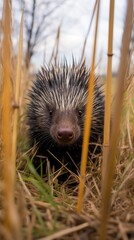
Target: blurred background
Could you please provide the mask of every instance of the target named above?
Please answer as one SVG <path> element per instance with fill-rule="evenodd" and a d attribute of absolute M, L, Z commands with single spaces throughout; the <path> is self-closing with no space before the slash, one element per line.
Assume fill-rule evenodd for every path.
<path fill-rule="evenodd" d="M 26 66 L 31 68 L 33 72 L 39 69 L 40 65 L 47 64 L 51 61 L 53 55 L 55 54 L 60 62 L 65 58 L 70 62 L 72 61 L 72 56 L 78 61 L 80 60 L 83 46 L 85 39 L 87 40 L 86 44 L 85 53 L 86 62 L 89 67 L 91 65 L 93 41 L 94 39 L 94 31 L 95 15 L 91 25 L 91 21 L 96 0 L 80 0 L 76 1 L 70 0 L 30 0 L 25 2 L 25 13 L 24 36 L 24 58 L 26 61 Z M 101 75 L 106 74 L 107 60 L 108 23 L 109 7 L 109 1 L 106 0 L 102 0 L 101 3 L 99 25 L 99 30 L 96 61 L 97 67 L 96 71 Z M 126 0 L 115 1 L 115 14 L 114 29 L 113 52 L 114 53 L 113 60 L 113 73 L 116 73 L 120 57 L 120 50 L 126 6 Z M 23 1 L 14 0 L 12 1 L 13 15 L 13 39 L 14 55 L 17 50 L 18 39 L 19 33 L 20 19 L 23 5 Z M 2 11 L 2 0 L 0 6 Z"/>

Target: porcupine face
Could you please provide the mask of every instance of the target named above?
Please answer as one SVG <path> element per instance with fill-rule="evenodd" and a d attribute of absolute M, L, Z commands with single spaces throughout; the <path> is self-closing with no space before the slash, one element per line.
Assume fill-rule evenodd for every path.
<path fill-rule="evenodd" d="M 51 66 L 50 68 L 44 68 L 38 73 L 37 78 L 33 85 L 32 89 L 29 94 L 30 101 L 28 111 L 28 123 L 30 127 L 30 137 L 33 142 L 39 143 L 39 147 L 44 144 L 46 148 L 50 148 L 50 146 L 58 146 L 63 147 L 76 145 L 82 142 L 84 120 L 85 118 L 85 108 L 87 100 L 87 92 L 88 78 L 89 74 L 84 64 L 80 65 L 73 64 L 72 67 L 68 66 L 66 62 L 64 65 Z M 103 135 L 104 101 L 101 90 L 97 85 L 95 80 L 94 100 L 93 109 L 91 131 L 91 137 L 92 141 L 97 141 L 98 135 Z"/>
<path fill-rule="evenodd" d="M 29 109 L 28 116 L 30 129 L 31 138 L 36 138 L 36 142 L 40 142 L 40 145 L 47 141 L 47 145 L 53 145 L 68 146 L 74 144 L 78 141 L 82 139 L 83 128 L 85 112 L 85 108 L 87 96 L 87 90 L 88 74 L 85 67 L 82 64 L 81 69 L 74 65 L 70 68 L 66 64 L 63 66 L 52 67 L 51 69 L 44 68 L 40 71 L 29 95 L 30 99 Z"/>

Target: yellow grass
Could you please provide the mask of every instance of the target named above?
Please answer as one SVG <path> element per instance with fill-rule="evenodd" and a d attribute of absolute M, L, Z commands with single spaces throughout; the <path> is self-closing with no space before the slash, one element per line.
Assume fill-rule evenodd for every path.
<path fill-rule="evenodd" d="M 19 226 L 19 222 L 15 204 L 14 200 L 15 174 L 15 168 L 13 159 L 11 158 L 12 144 L 12 133 L 11 129 L 12 123 L 11 118 L 12 120 L 12 108 L 11 101 L 12 103 L 11 86 L 11 53 L 12 49 L 11 34 L 11 7 L 10 2 L 6 0 L 5 2 L 4 0 L 3 15 L 3 36 L 2 47 L 3 51 L 2 56 L 3 69 L 2 104 L 2 139 L 3 153 L 2 151 L 3 157 L 3 167 L 4 189 L 3 188 L 4 195 L 3 205 L 4 209 L 4 214 L 5 230 L 8 237 L 9 235 L 11 239 L 15 239 L 17 240 L 19 236 L 20 238 Z"/>
<path fill-rule="evenodd" d="M 82 205 L 83 195 L 85 180 L 86 166 L 88 154 L 88 147 L 90 135 L 91 122 L 92 116 L 93 101 L 94 83 L 94 77 L 95 79 L 94 73 L 95 63 L 96 49 L 97 41 L 98 23 L 99 17 L 100 1 L 98 1 L 97 11 L 96 18 L 96 26 L 95 31 L 94 44 L 92 61 L 90 77 L 89 84 L 89 88 L 87 104 L 86 109 L 86 117 L 85 122 L 83 139 L 82 152 L 81 160 L 80 175 L 80 180 L 78 196 L 77 212 L 79 213 L 81 211 Z"/>
<path fill-rule="evenodd" d="M 17 58 L 17 68 L 16 72 L 15 87 L 15 93 L 14 106 L 13 117 L 13 131 L 12 148 L 12 155 L 13 165 L 16 169 L 16 157 L 17 139 L 18 121 L 19 114 L 20 100 L 20 85 L 21 79 L 22 61 L 22 57 L 23 39 L 23 27 L 24 15 L 24 11 L 23 9 L 22 14 L 20 28 L 19 46 Z M 14 171 L 13 169 L 14 173 L 15 173 L 15 168 Z"/>
<path fill-rule="evenodd" d="M 102 188 L 102 214 L 101 233 L 101 239 L 106 239 L 106 230 L 109 213 L 111 200 L 111 192 L 113 181 L 113 177 L 115 168 L 116 158 L 117 145 L 119 137 L 121 116 L 124 88 L 124 84 L 126 77 L 128 58 L 129 46 L 132 28 L 132 22 L 133 10 L 132 1 L 129 1 L 127 5 L 127 11 L 125 25 L 122 44 L 120 64 L 118 74 L 118 86 L 116 96 L 116 100 L 114 114 L 114 119 L 113 123 L 111 136 L 110 147 L 109 152 L 107 156 L 107 168 L 105 172 L 104 179 L 104 183 L 105 183 Z"/>
<path fill-rule="evenodd" d="M 107 170 L 107 156 L 109 148 L 110 131 L 111 115 L 111 90 L 112 72 L 112 65 L 113 47 L 113 32 L 114 14 L 114 0 L 112 0 L 110 1 L 109 20 L 109 26 L 108 45 L 108 59 L 107 70 L 107 74 L 105 90 L 105 106 L 104 125 L 104 133 L 103 150 L 103 154 L 102 173 L 102 188 L 105 184 L 104 177 Z"/>

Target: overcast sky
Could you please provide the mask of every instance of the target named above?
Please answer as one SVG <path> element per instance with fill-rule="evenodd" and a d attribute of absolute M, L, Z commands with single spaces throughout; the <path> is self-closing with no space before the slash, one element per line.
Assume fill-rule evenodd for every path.
<path fill-rule="evenodd" d="M 57 29 L 61 22 L 61 29 L 59 51 L 59 60 L 61 60 L 65 57 L 70 63 L 73 55 L 77 62 L 80 58 L 83 44 L 89 25 L 95 1 L 96 0 L 79 0 L 75 1 L 71 0 L 66 0 L 64 4 L 55 12 L 55 20 L 52 24 L 54 29 L 52 34 L 48 37 L 47 41 L 42 43 L 38 45 L 36 49 L 36 53 L 33 58 L 32 61 L 37 70 L 43 63 L 44 57 L 44 51 L 45 53 L 45 58 L 46 64 L 50 57 L 54 43 Z M 109 15 L 109 6 L 110 0 L 101 0 L 100 16 L 99 21 L 99 33 L 98 37 L 97 50 L 96 63 L 101 59 L 99 66 L 99 73 L 106 73 L 107 61 L 108 23 Z M 120 54 L 121 39 L 123 30 L 124 20 L 126 8 L 126 4 L 127 0 L 115 0 L 115 9 L 114 30 L 113 53 L 114 53 L 113 60 L 113 71 L 117 70 Z M 93 23 L 88 39 L 86 50 L 86 61 L 87 65 L 91 65 L 92 52 L 94 35 L 94 29 L 95 25 Z M 17 10 L 16 5 L 17 5 L 16 0 L 13 0 L 13 18 L 15 15 L 19 19 Z M 32 0 L 28 0 L 30 1 L 26 1 L 26 4 L 30 4 Z M 43 1 L 41 0 L 37 0 L 37 3 Z"/>
<path fill-rule="evenodd" d="M 65 56 L 69 62 L 71 60 L 73 55 L 76 60 L 79 60 L 81 55 L 81 51 L 90 21 L 95 1 L 93 0 L 80 0 L 74 1 L 66 0 L 62 7 L 56 12 L 55 30 L 56 30 L 60 23 L 62 22 L 61 29 L 60 41 L 59 52 L 59 59 L 61 59 Z M 100 16 L 99 21 L 99 33 L 98 37 L 96 63 L 101 57 L 101 61 L 99 65 L 99 70 L 101 73 L 106 72 L 107 62 L 107 42 L 108 30 L 109 8 L 109 0 L 101 0 Z M 117 70 L 118 63 L 120 55 L 121 38 L 122 36 L 124 21 L 126 6 L 126 0 L 115 0 L 115 11 L 114 30 L 113 53 L 114 53 L 113 62 L 113 71 Z M 86 61 L 90 66 L 91 62 L 94 33 L 94 25 L 93 23 L 88 39 L 86 50 Z M 55 38 L 54 34 L 48 38 L 47 43 L 45 48 L 46 52 L 46 57 L 45 59 L 47 63 L 50 56 L 53 45 Z M 38 66 L 43 63 L 43 56 L 42 52 L 44 51 L 44 45 L 40 45 L 40 47 L 37 47 L 37 53 L 33 60 Z"/>

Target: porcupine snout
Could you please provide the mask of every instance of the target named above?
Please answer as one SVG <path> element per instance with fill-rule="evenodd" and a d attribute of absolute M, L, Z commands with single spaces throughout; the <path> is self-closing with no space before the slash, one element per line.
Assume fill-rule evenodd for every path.
<path fill-rule="evenodd" d="M 77 141 L 79 138 L 81 133 L 80 128 L 78 124 L 77 118 L 75 114 L 73 114 L 73 112 L 65 112 L 61 113 L 57 113 L 54 118 L 53 121 L 53 123 L 50 130 L 50 133 L 52 137 L 56 142 L 57 144 L 67 146 L 65 145 L 70 145 Z"/>
<path fill-rule="evenodd" d="M 57 132 L 57 137 L 59 141 L 69 142 L 73 139 L 74 135 L 73 129 L 72 129 L 69 127 L 60 127 Z"/>

